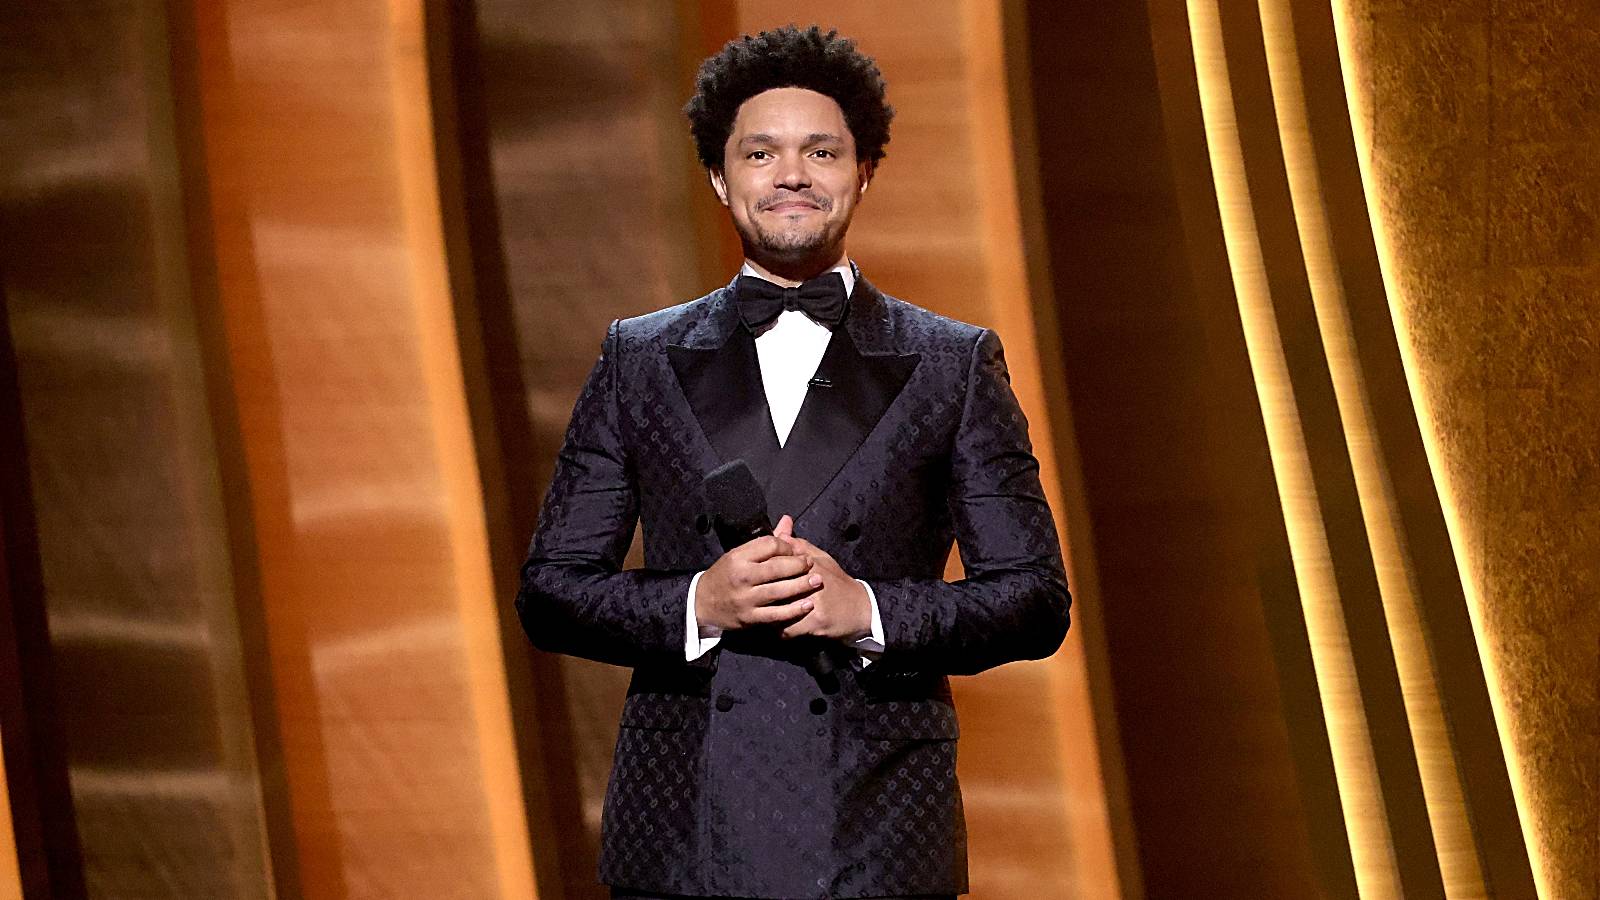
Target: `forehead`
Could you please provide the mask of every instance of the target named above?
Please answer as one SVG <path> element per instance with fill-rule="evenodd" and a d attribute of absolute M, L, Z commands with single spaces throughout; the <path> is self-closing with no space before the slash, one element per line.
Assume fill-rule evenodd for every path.
<path fill-rule="evenodd" d="M 749 98 L 738 108 L 729 140 L 737 141 L 745 134 L 761 133 L 776 137 L 801 137 L 822 133 L 836 134 L 848 141 L 852 140 L 841 107 L 830 97 L 804 88 L 784 87 L 764 91 Z"/>

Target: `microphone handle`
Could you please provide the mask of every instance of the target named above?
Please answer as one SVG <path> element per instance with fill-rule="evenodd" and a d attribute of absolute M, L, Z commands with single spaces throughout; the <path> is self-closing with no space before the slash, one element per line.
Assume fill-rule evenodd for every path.
<path fill-rule="evenodd" d="M 727 522 L 719 515 L 714 518 L 715 529 L 725 552 L 757 538 L 772 535 L 772 526 L 764 519 L 758 528 L 751 529 L 743 529 Z M 836 670 L 836 664 L 826 645 L 820 642 L 816 652 L 808 661 L 807 668 L 816 679 L 830 684 Z"/>

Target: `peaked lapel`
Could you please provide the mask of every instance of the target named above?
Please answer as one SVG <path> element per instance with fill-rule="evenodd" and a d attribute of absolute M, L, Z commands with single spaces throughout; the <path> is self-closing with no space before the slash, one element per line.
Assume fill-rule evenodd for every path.
<path fill-rule="evenodd" d="M 903 388 L 919 361 L 919 354 L 897 354 L 886 304 L 880 292 L 858 274 L 843 327 L 835 328 L 782 451 L 776 455 L 776 465 L 767 484 L 767 505 L 774 519 L 786 513 L 798 520 L 861 445 Z"/>
<path fill-rule="evenodd" d="M 740 323 L 733 301 L 732 284 L 712 294 L 706 318 L 684 339 L 683 345 L 669 345 L 666 350 L 680 385 L 704 435 L 722 463 L 744 458 L 760 484 L 769 482 L 779 446 L 765 394 L 753 336 Z"/>

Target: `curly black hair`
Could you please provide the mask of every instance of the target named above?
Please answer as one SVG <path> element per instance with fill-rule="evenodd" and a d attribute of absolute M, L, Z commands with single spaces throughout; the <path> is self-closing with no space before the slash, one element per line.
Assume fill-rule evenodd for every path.
<path fill-rule="evenodd" d="M 824 33 L 816 24 L 802 30 L 792 25 L 733 40 L 701 64 L 696 80 L 696 92 L 685 107 L 700 160 L 708 168 L 720 168 L 724 161 L 724 149 L 740 105 L 751 97 L 772 88 L 799 87 L 822 93 L 838 103 L 856 144 L 856 159 L 876 163 L 884 157 L 894 110 L 885 102 L 886 84 L 873 59 L 858 51 L 853 41 L 831 30 Z"/>

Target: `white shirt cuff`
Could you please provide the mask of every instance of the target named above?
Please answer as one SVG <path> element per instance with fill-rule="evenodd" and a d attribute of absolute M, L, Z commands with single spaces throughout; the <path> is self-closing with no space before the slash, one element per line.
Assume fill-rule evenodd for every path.
<path fill-rule="evenodd" d="M 885 649 L 886 645 L 880 611 L 875 593 L 869 584 L 863 580 L 856 579 L 865 589 L 868 595 L 871 615 L 870 633 L 852 642 L 860 658 L 863 669 L 874 662 Z"/>
<path fill-rule="evenodd" d="M 686 660 L 691 662 L 706 654 L 720 642 L 722 631 L 714 626 L 701 627 L 698 622 L 696 612 L 696 591 L 698 582 L 705 571 L 701 571 L 692 577 L 687 594 L 686 614 L 685 655 Z M 876 620 L 876 609 L 874 605 L 874 616 Z"/>

